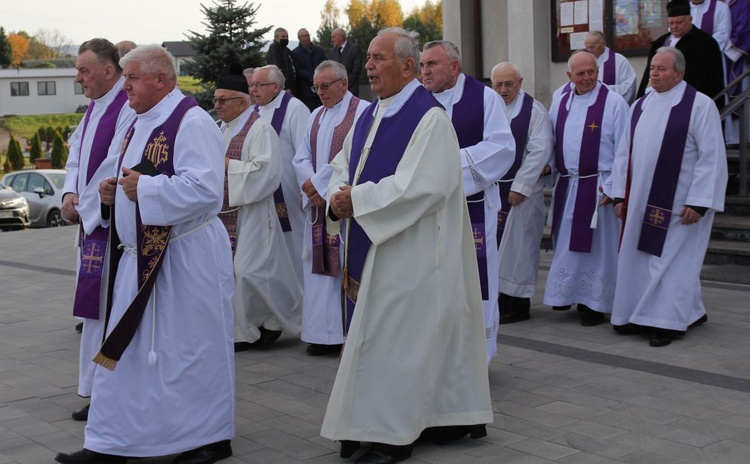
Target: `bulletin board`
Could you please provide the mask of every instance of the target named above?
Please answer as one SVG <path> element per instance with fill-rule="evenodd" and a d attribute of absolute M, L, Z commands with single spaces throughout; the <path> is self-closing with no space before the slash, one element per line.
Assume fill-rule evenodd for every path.
<path fill-rule="evenodd" d="M 566 61 L 572 52 L 584 48 L 584 39 L 588 32 L 598 30 L 604 34 L 608 46 L 617 52 L 627 56 L 646 56 L 653 40 L 667 32 L 666 0 L 551 0 L 552 58 L 555 62 Z"/>

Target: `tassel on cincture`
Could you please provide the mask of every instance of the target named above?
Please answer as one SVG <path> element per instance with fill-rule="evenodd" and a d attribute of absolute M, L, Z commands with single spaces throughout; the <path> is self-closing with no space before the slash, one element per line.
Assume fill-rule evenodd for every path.
<path fill-rule="evenodd" d="M 152 367 L 156 365 L 157 363 L 157 355 L 155 351 L 149 351 L 148 356 L 148 365 Z"/>

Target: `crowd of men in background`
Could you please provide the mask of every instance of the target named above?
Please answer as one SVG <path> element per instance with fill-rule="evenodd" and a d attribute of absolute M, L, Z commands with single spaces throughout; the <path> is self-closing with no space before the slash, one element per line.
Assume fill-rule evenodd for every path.
<path fill-rule="evenodd" d="M 722 211 L 727 178 L 723 136 L 717 105 L 688 76 L 697 58 L 677 45 L 702 36 L 683 23 L 695 19 L 688 0 L 668 2 L 670 32 L 651 53 L 643 96 L 635 100 L 636 73 L 623 57 L 608 48 L 601 32 L 588 33 L 585 49 L 568 59 L 568 83 L 556 91 L 549 111 L 523 89 L 523 72 L 512 62 L 497 63 L 489 87 L 463 72 L 460 51 L 451 41 L 428 42 L 420 50 L 414 35 L 400 28 L 383 29 L 368 47 L 365 68 L 375 100 L 370 104 L 357 96 L 361 51 L 337 28 L 328 57 L 303 28 L 297 33 L 301 45 L 290 52 L 286 29 L 276 29 L 265 66 L 249 70 L 230 62 L 217 80 L 213 101 L 218 124 L 177 88 L 173 57 L 158 45 L 118 48 L 104 39 L 92 39 L 79 48 L 77 80 L 93 101 L 72 139 L 63 215 L 81 226 L 74 314 L 83 319 L 79 394 L 92 402 L 74 418 L 88 421 L 83 450 L 55 457 L 60 464 L 123 463 L 128 459 L 175 454 L 177 464 L 209 464 L 230 456 L 234 425 L 234 352 L 269 349 L 283 334 L 308 342 L 307 354 L 342 356 L 320 434 L 341 443 L 341 457 L 348 458 L 370 443 L 357 462 L 386 464 L 408 459 L 416 440 L 445 444 L 466 436 L 481 437 L 492 418 L 487 368 L 497 353 L 497 326 L 528 320 L 537 280 L 541 238 L 545 223 L 544 186 L 555 187 L 548 219 L 555 251 L 544 291 L 544 303 L 561 312 L 577 305 L 583 327 L 610 321 L 617 334 L 646 334 L 651 347 L 665 346 L 708 318 L 701 297 L 699 276 L 715 212 Z"/>

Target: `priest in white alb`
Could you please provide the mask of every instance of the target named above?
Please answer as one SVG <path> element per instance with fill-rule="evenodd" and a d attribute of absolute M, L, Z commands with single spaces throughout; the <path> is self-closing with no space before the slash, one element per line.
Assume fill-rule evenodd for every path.
<path fill-rule="evenodd" d="M 273 194 L 282 179 L 282 167 L 278 135 L 252 108 L 246 79 L 239 64 L 234 64 L 218 79 L 214 96 L 214 106 L 220 119 L 226 153 L 225 157 L 226 173 L 224 204 L 219 215 L 228 231 L 234 251 L 235 292 L 234 299 L 235 352 L 251 349 L 267 349 L 283 332 L 294 337 L 299 335 L 301 322 L 302 290 L 296 279 L 287 277 L 294 275 L 293 263 L 289 255 L 275 210 Z"/>
<path fill-rule="evenodd" d="M 621 333 L 649 332 L 651 346 L 658 347 L 670 344 L 674 338 L 685 333 L 688 328 L 707 320 L 705 307 L 702 301 L 700 274 L 711 232 L 714 214 L 723 210 L 727 175 L 726 158 L 718 110 L 710 98 L 697 91 L 683 80 L 685 59 L 677 48 L 663 47 L 658 50 L 651 63 L 650 79 L 654 90 L 634 103 L 625 136 L 619 144 L 613 172 L 613 190 L 616 212 L 625 222 L 618 266 L 618 279 L 611 321 L 615 330 Z"/>
<path fill-rule="evenodd" d="M 611 188 L 611 171 L 615 150 L 621 138 L 626 124 L 628 107 L 624 99 L 597 80 L 598 70 L 595 57 L 589 52 L 579 51 L 568 60 L 568 74 L 574 89 L 552 102 L 550 112 L 555 138 L 554 167 L 558 173 L 551 207 L 554 254 L 546 282 L 544 304 L 552 306 L 554 310 L 568 310 L 572 304 L 578 304 L 578 310 L 582 313 L 581 326 L 593 326 L 604 322 L 606 314 L 611 313 L 617 274 L 617 248 L 619 236 L 619 223 L 611 207 L 605 207 L 608 192 Z"/>
<path fill-rule="evenodd" d="M 503 201 L 497 182 L 507 174 L 514 162 L 515 154 L 515 143 L 505 113 L 503 100 L 488 87 L 474 78 L 461 72 L 461 54 L 456 45 L 448 41 L 433 41 L 425 44 L 420 60 L 423 84 L 443 106 L 454 127 L 459 142 L 463 184 L 471 220 L 482 293 L 488 364 L 497 354 L 498 306 L 498 219 Z"/>
<path fill-rule="evenodd" d="M 491 78 L 493 88 L 504 101 L 506 113 L 516 145 L 513 167 L 499 184 L 507 203 L 507 208 L 503 207 L 498 235 L 499 239 L 499 324 L 507 324 L 530 319 L 530 299 L 535 295 L 540 255 L 541 240 L 545 222 L 546 211 L 543 192 L 544 176 L 550 173 L 549 163 L 552 155 L 553 145 L 552 127 L 547 111 L 541 103 L 522 90 L 523 78 L 517 66 L 507 61 L 493 67 Z"/>
<path fill-rule="evenodd" d="M 462 182 L 458 142 L 449 118 L 434 97 L 416 79 L 420 51 L 415 39 L 401 28 L 383 29 L 369 44 L 366 71 L 377 100 L 362 113 L 332 164 L 334 173 L 329 187 L 329 231 L 336 234 L 342 219 L 346 219 L 346 267 L 344 271 L 348 334 L 321 431 L 322 437 L 342 441 L 341 457 L 350 457 L 363 442 L 371 443 L 369 450 L 356 461 L 360 463 L 385 463 L 402 461 L 411 456 L 412 445 L 419 437 L 444 443 L 467 435 L 486 436 L 483 425 L 492 421 L 480 286 L 470 224 Z"/>
<path fill-rule="evenodd" d="M 304 234 L 303 271 L 305 292 L 303 306 L 302 341 L 310 343 L 305 352 L 314 356 L 340 352 L 344 337 L 343 321 L 341 303 L 341 271 L 344 255 L 341 241 L 338 235 L 328 233 L 325 224 L 325 203 L 328 198 L 327 188 L 331 177 L 332 170 L 329 164 L 342 148 L 344 140 L 355 120 L 369 104 L 348 92 L 347 71 L 343 64 L 328 59 L 314 69 L 312 89 L 320 99 L 322 106 L 313 110 L 304 139 L 298 149 L 293 162 L 303 197 L 302 207 L 307 216 Z"/>

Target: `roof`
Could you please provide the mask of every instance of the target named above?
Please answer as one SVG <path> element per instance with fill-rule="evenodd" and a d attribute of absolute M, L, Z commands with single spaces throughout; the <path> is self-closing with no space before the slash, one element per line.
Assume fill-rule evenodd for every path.
<path fill-rule="evenodd" d="M 163 42 L 161 46 L 165 48 L 175 57 L 191 57 L 195 55 L 195 52 L 189 42 L 185 41 L 173 41 L 169 42 Z"/>
<path fill-rule="evenodd" d="M 22 68 L 20 69 L 0 69 L 0 79 L 27 78 L 40 78 L 63 77 L 75 77 L 77 73 L 76 68 L 38 68 L 26 69 Z"/>

